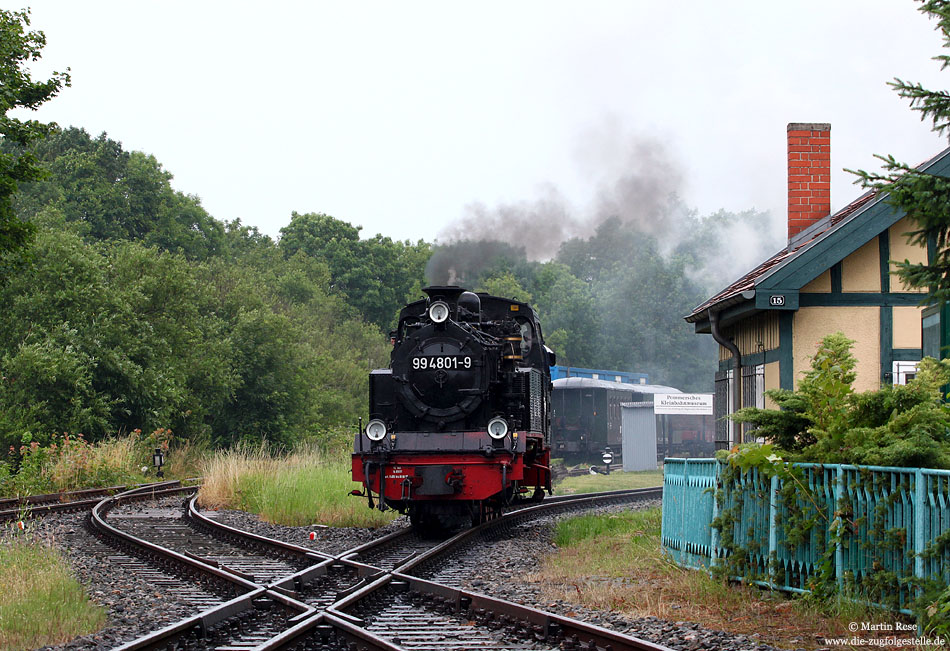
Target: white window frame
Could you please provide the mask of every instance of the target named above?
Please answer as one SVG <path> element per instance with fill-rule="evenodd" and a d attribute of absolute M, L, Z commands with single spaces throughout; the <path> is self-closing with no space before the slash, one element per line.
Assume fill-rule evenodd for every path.
<path fill-rule="evenodd" d="M 727 385 L 727 407 L 725 413 L 728 415 L 735 413 L 735 385 L 734 381 L 735 369 L 729 369 L 726 371 Z M 734 446 L 738 441 L 737 436 L 737 427 L 739 424 L 728 418 L 726 422 L 727 428 L 728 438 L 731 444 L 730 447 Z"/>
<path fill-rule="evenodd" d="M 918 371 L 919 361 L 892 361 L 892 383 L 895 385 L 906 385 L 909 380 L 914 378 Z"/>
<path fill-rule="evenodd" d="M 755 407 L 761 409 L 765 409 L 765 373 L 764 364 L 760 364 L 755 367 L 754 372 L 754 385 Z"/>

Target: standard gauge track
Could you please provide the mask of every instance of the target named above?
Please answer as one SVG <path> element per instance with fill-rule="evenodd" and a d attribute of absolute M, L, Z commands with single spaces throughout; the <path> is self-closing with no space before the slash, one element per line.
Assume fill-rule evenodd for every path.
<path fill-rule="evenodd" d="M 110 486 L 112 487 L 96 488 L 45 494 L 30 495 L 22 497 L 4 498 L 0 499 L 0 512 L 12 510 L 23 507 L 28 507 L 45 504 L 71 502 L 103 497 L 127 490 L 130 487 L 122 486 Z"/>
<path fill-rule="evenodd" d="M 252 591 L 260 587 L 245 578 L 224 571 L 183 554 L 167 549 L 148 540 L 131 534 L 114 525 L 109 521 L 108 514 L 114 509 L 140 501 L 153 499 L 156 495 L 153 490 L 134 489 L 100 501 L 91 511 L 89 524 L 105 543 L 117 550 L 118 554 L 109 559 L 126 569 L 144 574 L 152 581 L 171 591 L 184 594 L 186 598 L 191 591 L 200 588 L 203 593 L 213 595 L 219 603 L 243 593 Z M 195 491 L 195 487 L 183 488 L 174 489 L 179 493 Z"/>
<path fill-rule="evenodd" d="M 240 531 L 229 527 L 215 527 L 198 511 L 194 496 L 183 510 L 179 504 L 166 502 L 147 506 L 129 504 L 112 510 L 108 517 L 113 526 L 127 534 L 181 554 L 261 586 L 265 586 L 279 579 L 322 561 L 328 557 L 309 550 Z"/>
<path fill-rule="evenodd" d="M 144 650 L 233 651 L 244 651 L 255 648 L 304 621 L 313 617 L 315 611 L 305 607 L 300 603 L 274 592 L 259 588 L 187 619 L 118 647 L 122 651 Z"/>

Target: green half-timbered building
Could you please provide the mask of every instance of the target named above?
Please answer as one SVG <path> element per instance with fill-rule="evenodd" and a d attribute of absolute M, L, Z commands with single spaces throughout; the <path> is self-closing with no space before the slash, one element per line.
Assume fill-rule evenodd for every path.
<path fill-rule="evenodd" d="M 789 174 L 789 239 L 786 247 L 692 311 L 685 319 L 694 325 L 697 333 L 711 333 L 720 345 L 716 386 L 717 448 L 731 447 L 738 439 L 734 425 L 721 417 L 743 406 L 769 406 L 763 391 L 775 388 L 793 389 L 824 336 L 839 330 L 856 342 L 853 349 L 857 363 L 855 390 L 877 389 L 882 383 L 903 383 L 912 376 L 921 357 L 921 293 L 905 287 L 894 274 L 896 261 L 924 262 L 926 249 L 908 244 L 905 234 L 913 228 L 906 217 L 885 202 L 887 197 L 869 192 L 834 214 L 830 214 L 830 124 L 788 124 Z M 931 173 L 950 177 L 950 148 L 920 167 Z"/>

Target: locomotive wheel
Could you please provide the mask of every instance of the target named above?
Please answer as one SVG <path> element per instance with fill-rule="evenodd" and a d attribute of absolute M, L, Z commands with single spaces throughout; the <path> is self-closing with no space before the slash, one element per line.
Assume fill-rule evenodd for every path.
<path fill-rule="evenodd" d="M 472 515 L 472 525 L 476 526 L 497 518 L 501 516 L 503 511 L 502 505 L 496 501 L 485 500 L 473 506 Z"/>

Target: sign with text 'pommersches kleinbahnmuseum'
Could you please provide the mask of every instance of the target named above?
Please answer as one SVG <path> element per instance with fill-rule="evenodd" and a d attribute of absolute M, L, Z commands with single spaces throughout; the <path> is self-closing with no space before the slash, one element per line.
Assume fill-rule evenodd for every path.
<path fill-rule="evenodd" d="M 674 394 L 654 394 L 654 414 L 678 414 L 713 415 L 713 394 L 697 394 L 678 393 Z"/>

